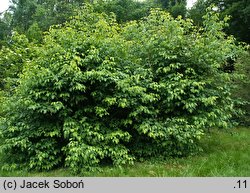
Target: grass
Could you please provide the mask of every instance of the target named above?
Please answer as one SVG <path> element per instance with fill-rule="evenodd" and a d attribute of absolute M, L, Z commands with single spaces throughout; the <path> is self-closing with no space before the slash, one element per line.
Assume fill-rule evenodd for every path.
<path fill-rule="evenodd" d="M 218 130 L 214 131 L 204 138 L 201 143 L 204 151 L 198 155 L 185 158 L 170 159 L 166 161 L 152 160 L 150 161 L 138 162 L 131 166 L 117 167 L 113 167 L 109 166 L 103 167 L 103 171 L 95 172 L 90 172 L 82 174 L 81 176 L 110 177 L 187 177 L 195 177 L 197 176 L 201 177 L 210 176 L 223 177 L 250 176 L 250 128 L 238 128 L 228 131 L 220 131 Z M 68 169 L 63 168 L 47 172 L 34 172 L 18 171 L 8 172 L 0 170 L 0 176 L 30 176 L 59 177 L 74 176 Z"/>

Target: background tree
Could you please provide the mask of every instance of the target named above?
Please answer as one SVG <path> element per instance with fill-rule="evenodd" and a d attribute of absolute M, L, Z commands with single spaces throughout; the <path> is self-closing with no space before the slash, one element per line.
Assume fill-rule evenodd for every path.
<path fill-rule="evenodd" d="M 132 20 L 137 20 L 148 15 L 149 13 L 150 8 L 154 8 L 160 5 L 155 4 L 155 2 L 149 0 L 144 1 L 126 0 L 96 0 L 94 4 L 94 9 L 99 12 L 111 13 L 111 12 L 115 13 L 118 22 L 120 23 Z"/>
<path fill-rule="evenodd" d="M 12 16 L 9 12 L 5 12 L 0 15 L 1 16 L 0 19 L 0 50 L 1 48 L 4 44 L 6 44 L 7 39 L 11 34 L 11 20 Z"/>
<path fill-rule="evenodd" d="M 204 0 L 197 0 L 193 6 L 188 11 L 188 17 L 192 19 L 197 26 L 202 27 L 203 23 L 203 19 L 204 13 L 205 13 L 208 6 L 205 2 Z"/>
<path fill-rule="evenodd" d="M 92 3 L 96 11 L 109 13 L 112 12 L 116 14 L 117 20 L 119 23 L 131 20 L 135 20 L 139 19 L 148 15 L 150 8 L 162 7 L 168 10 L 175 18 L 179 15 L 186 17 L 186 0 L 171 0 L 167 1 L 151 0 L 142 1 L 128 0 L 97 0 L 93 1 L 87 0 L 41 0 L 12 0 L 10 8 L 8 12 L 10 16 L 11 20 L 7 23 L 3 21 L 1 23 L 2 28 L 0 32 L 1 36 L 0 37 L 2 40 L 5 39 L 11 30 L 15 30 L 19 33 L 27 36 L 29 40 L 38 42 L 42 41 L 41 35 L 43 32 L 48 30 L 51 25 L 61 24 L 77 13 L 77 9 L 84 3 Z"/>
<path fill-rule="evenodd" d="M 12 4 L 10 8 L 12 15 L 11 28 L 19 32 L 19 33 L 26 34 L 30 40 L 34 40 L 34 33 L 30 32 L 38 29 L 38 38 L 37 40 L 41 41 L 41 37 L 39 34 L 49 29 L 50 25 L 60 24 L 64 22 L 74 15 L 76 9 L 86 1 L 84 0 L 74 0 L 70 1 L 60 0 L 12 0 Z"/>
<path fill-rule="evenodd" d="M 229 35 L 234 35 L 238 41 L 243 41 L 249 44 L 250 42 L 249 35 L 250 25 L 249 20 L 250 22 L 250 4 L 249 0 L 198 0 L 195 4 L 189 11 L 189 15 L 194 21 L 197 26 L 202 26 L 203 18 L 202 18 L 207 7 L 212 3 L 217 6 L 217 11 L 221 13 L 221 17 L 225 17 L 226 15 L 230 15 L 229 25 L 223 30 Z M 236 116 L 235 119 L 244 125 L 249 125 L 250 116 L 249 112 L 250 106 L 250 100 L 248 92 L 250 85 L 249 78 L 250 80 L 249 65 L 250 65 L 249 61 L 250 55 L 247 53 L 243 55 L 236 58 L 232 55 L 228 57 L 227 63 L 223 67 L 224 71 L 231 73 L 239 73 L 244 76 L 244 80 L 238 81 L 233 82 L 236 88 L 233 95 L 236 100 L 242 99 L 243 103 L 239 102 L 239 105 L 246 115 Z"/>
<path fill-rule="evenodd" d="M 241 125 L 248 126 L 250 125 L 250 97 L 249 93 L 250 87 L 250 53 L 248 52 L 244 54 L 239 56 L 239 57 L 234 65 L 235 69 L 234 71 L 239 74 L 243 77 L 239 80 L 235 80 L 233 83 L 235 87 L 232 93 L 234 97 L 243 113 L 241 116 L 235 116 L 234 118 L 237 122 L 241 124 Z"/>
<path fill-rule="evenodd" d="M 250 37 L 249 33 L 250 29 L 250 1 L 248 0 L 198 0 L 194 6 L 189 12 L 190 16 L 197 24 L 201 24 L 201 19 L 205 9 L 211 4 L 215 4 L 218 10 L 221 14 L 221 17 L 226 17 L 224 16 L 229 15 L 232 17 L 229 21 L 229 27 L 225 29 L 227 34 L 230 34 L 235 36 L 238 40 L 250 43 Z"/>
<path fill-rule="evenodd" d="M 180 14 L 183 17 L 185 17 L 187 12 L 186 6 L 187 4 L 186 0 L 157 0 L 155 1 L 162 5 L 163 8 L 167 10 L 175 17 L 179 16 Z"/>

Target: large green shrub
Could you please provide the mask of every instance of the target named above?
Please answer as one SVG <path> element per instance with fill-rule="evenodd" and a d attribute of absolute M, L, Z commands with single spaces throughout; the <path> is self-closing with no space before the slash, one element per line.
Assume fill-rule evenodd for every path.
<path fill-rule="evenodd" d="M 226 61 L 229 56 L 237 54 L 241 48 L 235 46 L 233 38 L 225 38 L 222 29 L 226 22 L 218 20 L 218 15 L 209 11 L 206 17 L 204 29 L 196 29 L 190 20 L 174 19 L 166 12 L 159 10 L 153 10 L 149 16 L 140 21 L 134 21 L 122 26 L 118 25 L 113 16 L 93 12 L 92 7 L 86 6 L 70 21 L 62 25 L 52 27 L 44 38 L 44 43 L 33 50 L 36 56 L 26 63 L 14 95 L 3 103 L 0 135 L 3 141 L 0 149 L 7 159 L 4 168 L 14 168 L 18 166 L 26 166 L 31 169 L 46 170 L 60 166 L 66 166 L 75 171 L 83 169 L 90 169 L 103 163 L 112 163 L 116 165 L 131 163 L 138 158 L 157 156 L 182 156 L 197 152 L 198 148 L 197 144 L 207 128 L 218 126 L 227 127 L 228 121 L 234 109 L 232 100 L 230 96 L 230 75 L 222 71 L 221 67 Z"/>

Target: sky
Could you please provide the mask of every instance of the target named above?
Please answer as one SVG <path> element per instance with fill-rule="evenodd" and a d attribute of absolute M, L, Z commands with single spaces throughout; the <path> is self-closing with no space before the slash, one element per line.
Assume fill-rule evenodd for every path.
<path fill-rule="evenodd" d="M 187 8 L 191 8 L 192 6 L 197 0 L 187 0 Z"/>
<path fill-rule="evenodd" d="M 8 8 L 9 4 L 9 0 L 0 0 L 0 13 L 4 11 Z"/>
<path fill-rule="evenodd" d="M 8 8 L 9 4 L 9 0 L 0 0 L 0 13 L 4 11 Z M 187 0 L 187 6 L 189 9 L 196 0 Z"/>

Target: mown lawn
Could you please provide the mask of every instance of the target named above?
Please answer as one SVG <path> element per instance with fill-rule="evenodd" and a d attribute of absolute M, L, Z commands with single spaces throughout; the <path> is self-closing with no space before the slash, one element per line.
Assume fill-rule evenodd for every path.
<path fill-rule="evenodd" d="M 223 176 L 250 176 L 250 128 L 239 128 L 228 131 L 223 131 L 219 130 L 213 131 L 207 137 L 202 140 L 202 144 L 204 151 L 198 155 L 185 158 L 171 159 L 164 161 L 154 160 L 135 163 L 133 166 L 115 167 L 108 166 L 104 167 L 102 172 L 90 172 L 82 174 L 81 176 L 111 177 L 119 176 L 134 177 L 134 176 L 141 177 L 174 177 L 183 176 L 187 177 L 196 176 L 214 176 L 218 177 Z M 46 177 L 55 176 L 59 177 L 74 176 L 68 169 L 64 168 L 48 172 L 37 172 L 17 171 L 9 172 L 0 170 L 0 176 L 42 176 Z"/>

